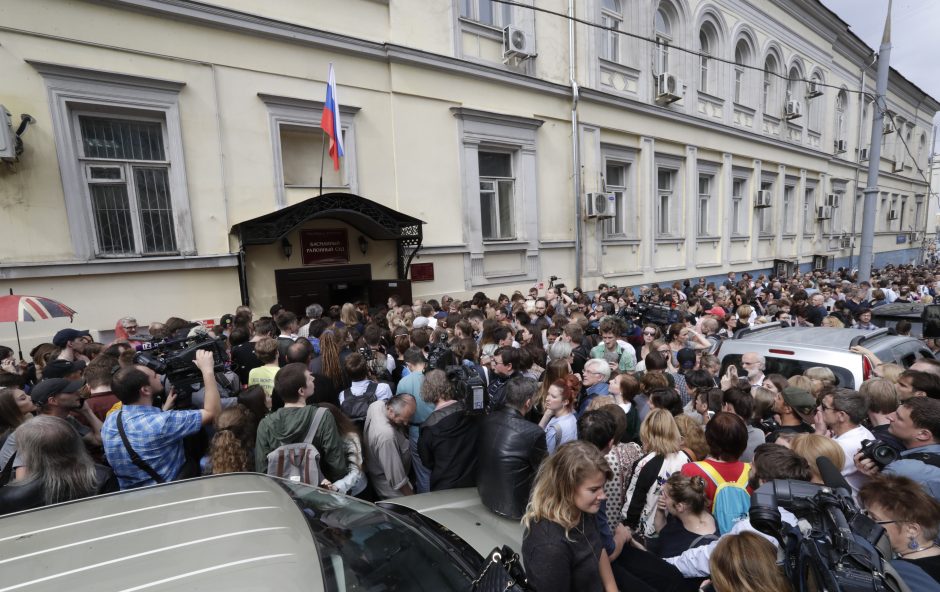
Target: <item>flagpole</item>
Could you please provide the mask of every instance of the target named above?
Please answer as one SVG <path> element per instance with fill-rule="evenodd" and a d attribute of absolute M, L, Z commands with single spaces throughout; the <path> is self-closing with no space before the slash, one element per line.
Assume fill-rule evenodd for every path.
<path fill-rule="evenodd" d="M 323 141 L 321 145 L 321 159 L 319 181 L 319 195 L 322 195 L 323 185 L 323 174 L 325 154 L 325 148 L 326 144 L 329 139 L 324 130 L 323 131 L 321 127 L 321 134 L 323 138 Z"/>

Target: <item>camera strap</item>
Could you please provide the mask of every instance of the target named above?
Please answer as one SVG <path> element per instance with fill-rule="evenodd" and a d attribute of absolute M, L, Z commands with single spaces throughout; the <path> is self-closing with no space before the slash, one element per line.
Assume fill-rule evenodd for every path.
<path fill-rule="evenodd" d="M 142 459 L 139 455 L 132 447 L 126 435 L 122 419 L 123 408 L 117 414 L 116 422 L 119 434 L 123 444 L 127 451 L 133 464 L 146 473 L 158 484 L 166 482 L 144 459 Z"/>

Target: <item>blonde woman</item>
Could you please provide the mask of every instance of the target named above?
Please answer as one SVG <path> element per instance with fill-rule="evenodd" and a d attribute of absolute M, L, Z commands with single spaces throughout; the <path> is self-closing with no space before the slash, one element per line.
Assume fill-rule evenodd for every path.
<path fill-rule="evenodd" d="M 685 464 L 692 461 L 682 449 L 682 437 L 675 420 L 670 412 L 663 409 L 654 409 L 641 424 L 640 437 L 645 455 L 637 464 L 628 489 L 621 515 L 625 520 L 625 524 L 639 535 L 649 537 L 655 533 L 654 516 L 663 483 L 674 473 L 678 473 Z"/>
<path fill-rule="evenodd" d="M 543 462 L 537 473 L 526 513 L 521 520 L 524 528 L 522 555 L 529 581 L 533 588 L 540 591 L 565 592 L 605 590 L 611 592 L 617 590 L 606 551 L 601 540 L 595 516 L 605 498 L 604 485 L 610 475 L 608 464 L 596 446 L 583 441 L 575 441 L 563 445 Z"/>
<path fill-rule="evenodd" d="M 825 484 L 817 464 L 817 458 L 822 457 L 827 458 L 840 471 L 845 462 L 845 454 L 841 446 L 829 437 L 817 434 L 799 434 L 790 440 L 789 448 L 805 459 L 809 465 L 812 476 L 812 483 Z"/>
<path fill-rule="evenodd" d="M 751 532 L 742 532 L 741 534 L 722 536 L 710 557 L 709 564 L 712 588 L 717 592 L 792 592 L 792 587 L 777 564 L 777 552 L 773 544 L 761 536 Z"/>

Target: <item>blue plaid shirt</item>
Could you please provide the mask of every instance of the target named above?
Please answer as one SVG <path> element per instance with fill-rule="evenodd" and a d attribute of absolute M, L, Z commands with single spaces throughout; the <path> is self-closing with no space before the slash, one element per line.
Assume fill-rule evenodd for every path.
<path fill-rule="evenodd" d="M 138 455 L 152 467 L 160 476 L 169 481 L 176 477 L 184 463 L 183 437 L 196 433 L 201 429 L 202 415 L 200 410 L 172 411 L 164 412 L 155 407 L 143 405 L 122 406 L 124 429 L 129 442 Z M 134 465 L 117 429 L 118 411 L 108 416 L 102 427 L 101 434 L 106 457 L 118 479 L 121 490 L 155 484 L 154 480 L 144 471 Z"/>

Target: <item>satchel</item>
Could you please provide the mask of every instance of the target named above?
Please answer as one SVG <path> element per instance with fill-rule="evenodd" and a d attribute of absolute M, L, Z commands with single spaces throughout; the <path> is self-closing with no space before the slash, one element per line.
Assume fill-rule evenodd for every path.
<path fill-rule="evenodd" d="M 520 560 L 519 555 L 505 545 L 501 548 L 494 548 L 487 557 L 481 573 L 472 583 L 470 590 L 474 592 L 526 592 L 530 590 Z"/>

